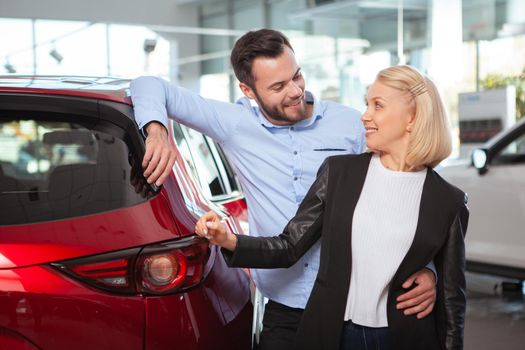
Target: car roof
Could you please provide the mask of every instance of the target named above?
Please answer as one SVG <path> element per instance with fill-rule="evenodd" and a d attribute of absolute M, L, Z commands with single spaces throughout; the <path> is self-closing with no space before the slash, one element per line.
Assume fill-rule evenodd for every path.
<path fill-rule="evenodd" d="M 8 92 L 41 94 L 71 96 L 90 98 L 112 101 L 131 105 L 131 100 L 129 90 L 130 79 L 126 79 L 110 77 L 67 76 L 40 76 L 18 75 L 0 75 L 0 92 Z"/>

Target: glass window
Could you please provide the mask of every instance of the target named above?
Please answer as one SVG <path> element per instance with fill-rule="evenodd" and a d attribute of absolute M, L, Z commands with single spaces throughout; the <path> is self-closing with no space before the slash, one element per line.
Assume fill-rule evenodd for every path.
<path fill-rule="evenodd" d="M 500 144 L 493 146 L 499 149 L 493 157 L 491 163 L 494 165 L 499 165 L 521 163 L 525 163 L 525 128 L 521 127 L 508 135 L 506 139 L 501 142 L 504 144 Z"/>
<path fill-rule="evenodd" d="M 500 156 L 504 157 L 515 156 L 525 156 L 525 133 L 522 133 L 521 135 L 516 138 L 511 142 L 500 152 Z"/>
<path fill-rule="evenodd" d="M 254 28 L 260 28 L 264 27 L 263 18 L 263 2 L 256 0 L 233 0 L 233 9 L 232 13 L 233 21 L 233 28 L 246 31 L 251 30 Z"/>
<path fill-rule="evenodd" d="M 178 148 L 194 178 L 198 180 L 200 188 L 203 190 L 207 198 L 213 198 L 228 195 L 238 187 L 232 186 L 225 167 L 214 144 L 208 139 L 198 132 L 194 130 L 173 122 L 173 134 Z"/>
<path fill-rule="evenodd" d="M 2 73 L 33 73 L 33 53 L 27 48 L 31 46 L 32 40 L 32 22 L 28 19 L 12 19 L 0 18 L 0 33 L 3 33 L 0 37 L 0 56 L 6 60 L 1 62 L 0 71 Z"/>
<path fill-rule="evenodd" d="M 73 75 L 77 74 L 99 76 L 108 74 L 107 69 L 106 54 L 106 44 L 101 45 L 105 37 L 105 30 L 106 26 L 103 24 L 93 24 L 85 22 L 68 21 L 38 20 L 35 21 L 37 74 L 64 75 L 70 74 Z"/>
<path fill-rule="evenodd" d="M 142 74 L 157 75 L 167 78 L 170 74 L 170 41 L 162 37 L 155 32 L 145 27 L 76 21 L 14 19 L 0 18 L 0 32 L 9 34 L 0 37 L 0 59 L 5 58 L 0 67 L 0 73 L 17 73 L 22 74 L 103 76 L 108 75 L 130 77 Z M 152 47 L 152 51 L 144 50 L 145 40 L 155 43 Z M 33 39 L 33 24 L 36 31 Z"/>
<path fill-rule="evenodd" d="M 201 18 L 201 26 L 207 28 L 228 28 L 228 16 L 225 11 L 224 4 L 214 3 L 202 7 L 209 10 L 206 11 L 207 14 Z M 233 45 L 233 38 L 226 36 L 205 35 L 201 37 L 201 48 L 203 54 L 209 53 L 228 52 Z M 225 57 L 205 60 L 201 64 L 202 74 L 207 74 L 222 73 L 228 71 L 229 67 L 229 53 L 224 56 Z"/>
<path fill-rule="evenodd" d="M 107 75 L 128 77 L 132 77 L 138 74 L 157 75 L 166 78 L 170 76 L 170 53 L 171 47 L 169 41 L 150 30 L 144 27 L 125 25 L 114 25 L 108 25 L 109 55 L 109 71 Z M 153 44 L 151 52 L 145 51 L 144 46 L 147 39 Z"/>
<path fill-rule="evenodd" d="M 101 212 L 134 205 L 144 201 L 150 194 L 145 192 L 136 192 L 135 188 L 146 188 L 140 169 L 140 164 L 133 161 L 129 150 L 124 141 L 111 134 L 98 130 L 94 130 L 79 124 L 67 122 L 29 119 L 22 120 L 2 117 L 0 121 L 0 191 L 0 225 L 20 224 L 68 218 Z"/>

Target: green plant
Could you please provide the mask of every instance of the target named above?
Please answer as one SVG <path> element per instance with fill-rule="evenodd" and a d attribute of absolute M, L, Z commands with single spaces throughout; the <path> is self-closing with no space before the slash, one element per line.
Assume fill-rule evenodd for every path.
<path fill-rule="evenodd" d="M 498 74 L 488 74 L 485 79 L 480 81 L 482 88 L 486 90 L 500 88 L 509 85 L 514 85 L 516 88 L 516 118 L 519 119 L 525 116 L 525 67 L 521 74 L 516 76 L 506 76 Z"/>

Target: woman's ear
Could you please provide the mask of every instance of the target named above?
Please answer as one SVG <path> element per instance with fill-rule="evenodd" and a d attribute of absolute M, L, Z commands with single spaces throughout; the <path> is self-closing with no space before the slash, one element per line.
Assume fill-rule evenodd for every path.
<path fill-rule="evenodd" d="M 415 122 L 415 113 L 412 113 L 409 115 L 409 119 L 406 128 L 406 129 L 409 134 L 412 130 L 414 126 Z"/>

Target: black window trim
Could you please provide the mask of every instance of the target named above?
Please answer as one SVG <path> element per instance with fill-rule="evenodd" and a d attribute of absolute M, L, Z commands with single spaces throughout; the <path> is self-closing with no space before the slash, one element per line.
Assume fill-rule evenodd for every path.
<path fill-rule="evenodd" d="M 525 118 L 516 123 L 512 128 L 504 132 L 498 139 L 489 141 L 488 145 L 485 148 L 487 152 L 488 158 L 488 163 L 496 165 L 507 164 L 511 164 L 512 160 L 506 161 L 503 158 L 501 162 L 494 161 L 499 158 L 501 154 L 499 153 L 502 151 L 511 143 L 519 137 L 525 133 Z"/>

